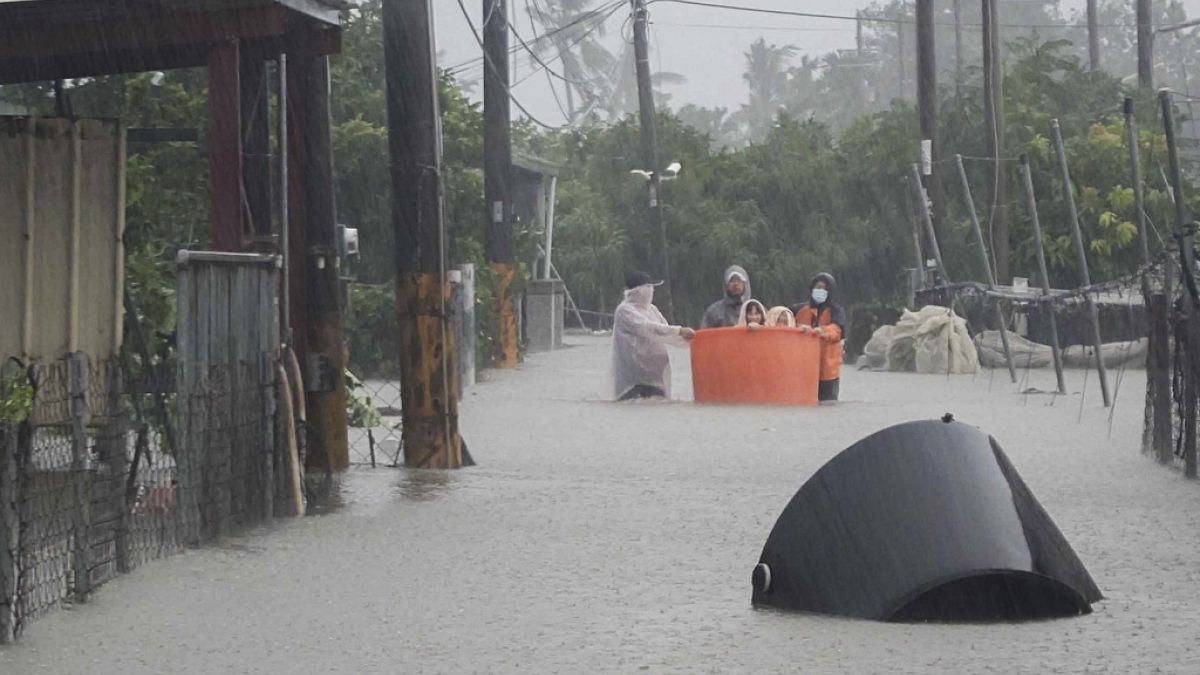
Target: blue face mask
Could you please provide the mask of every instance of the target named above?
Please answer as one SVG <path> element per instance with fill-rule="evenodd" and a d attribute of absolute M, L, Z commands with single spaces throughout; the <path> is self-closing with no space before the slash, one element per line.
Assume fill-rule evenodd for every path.
<path fill-rule="evenodd" d="M 816 304 L 824 304 L 828 298 L 828 290 L 824 288 L 816 288 L 811 291 L 811 299 Z"/>

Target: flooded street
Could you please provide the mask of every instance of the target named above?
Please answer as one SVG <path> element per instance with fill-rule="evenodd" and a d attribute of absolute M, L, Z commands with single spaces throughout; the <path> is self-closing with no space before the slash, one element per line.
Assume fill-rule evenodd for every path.
<path fill-rule="evenodd" d="M 491 372 L 464 400 L 462 428 L 479 467 L 452 473 L 357 469 L 345 477 L 342 508 L 152 564 L 108 584 L 86 605 L 54 613 L 32 624 L 18 644 L 0 649 L 0 674 L 55 673 L 740 672 L 1200 672 L 1196 626 L 1200 624 L 1200 488 L 1139 454 L 1145 372 L 1126 371 L 1111 429 L 1093 375 L 1080 421 L 1083 371 L 1068 371 L 1069 397 L 1018 394 L 1003 371 L 956 377 L 843 371 L 841 404 L 814 409 L 697 407 L 688 402 L 616 404 L 601 400 L 608 357 L 607 339 L 574 337 L 570 349 L 531 357 L 518 372 Z M 754 610 L 750 604 L 750 572 L 776 517 L 803 482 L 834 454 L 869 433 L 898 422 L 949 413 L 996 436 L 1030 487 L 1056 521 L 1106 596 L 1088 617 L 1018 625 L 896 625 Z M 690 398 L 686 352 L 674 352 L 677 397 Z M 1031 372 L 1029 386 L 1053 389 L 1053 371 Z"/>

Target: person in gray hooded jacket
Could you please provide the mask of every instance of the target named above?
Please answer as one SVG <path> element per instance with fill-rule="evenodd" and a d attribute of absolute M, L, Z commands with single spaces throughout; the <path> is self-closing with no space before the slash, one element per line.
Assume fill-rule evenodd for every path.
<path fill-rule="evenodd" d="M 705 311 L 701 324 L 701 329 L 736 326 L 739 320 L 741 308 L 744 302 L 752 297 L 749 275 L 740 265 L 732 265 L 724 272 L 724 283 L 725 297 L 711 304 Z"/>

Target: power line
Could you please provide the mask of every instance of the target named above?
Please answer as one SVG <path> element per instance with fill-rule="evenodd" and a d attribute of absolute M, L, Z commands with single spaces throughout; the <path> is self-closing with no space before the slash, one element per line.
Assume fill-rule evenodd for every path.
<path fill-rule="evenodd" d="M 514 26 L 510 26 L 512 33 L 533 58 L 541 65 L 547 76 L 547 82 L 555 102 L 568 124 L 573 123 L 573 111 L 569 111 L 562 102 L 553 81 L 553 77 L 560 77 L 568 88 L 575 82 L 557 73 L 547 64 L 538 57 L 516 30 Z M 525 0 L 525 6 L 531 29 L 536 35 L 536 27 L 531 6 L 529 0 Z"/>
<path fill-rule="evenodd" d="M 579 45 L 593 33 L 603 26 L 607 19 L 619 9 L 622 3 L 618 3 L 614 8 L 599 21 L 582 34 L 573 42 L 560 51 L 557 55 L 549 60 L 551 62 L 561 59 L 575 47 Z M 536 69 L 513 84 L 518 85 L 529 79 L 537 74 L 538 70 Z"/>
<path fill-rule="evenodd" d="M 860 16 L 841 15 L 750 7 L 731 4 L 693 0 L 648 0 L 647 4 L 668 3 L 762 14 L 835 20 L 854 21 L 908 25 L 915 25 L 915 20 L 903 18 L 875 17 L 864 14 Z M 999 27 L 1010 28 L 1087 28 L 1087 24 L 1063 24 L 1003 24 Z M 1133 28 L 1134 26 L 1126 24 L 1099 24 L 1100 27 Z M 961 23 L 965 27 L 982 27 L 982 23 Z M 935 22 L 938 26 L 953 26 L 953 23 Z"/>
<path fill-rule="evenodd" d="M 566 76 L 555 71 L 544 61 L 540 57 L 535 51 L 522 37 L 516 29 L 516 27 L 510 24 L 509 28 L 520 44 L 529 54 L 533 60 L 538 64 L 549 74 L 567 83 L 579 85 L 587 85 L 587 82 L 569 78 Z M 532 13 L 530 10 L 529 0 L 525 0 L 525 5 L 529 14 L 531 29 L 535 29 Z M 560 51 L 557 58 L 561 58 L 562 52 Z M 603 19 L 602 20 L 597 26 L 602 25 Z"/>
<path fill-rule="evenodd" d="M 527 44 L 525 48 L 529 53 L 525 65 L 532 69 L 529 73 L 512 83 L 512 89 L 538 74 L 544 68 L 549 68 L 548 64 L 561 59 L 572 49 L 601 27 L 614 14 L 622 7 L 623 1 L 619 0 L 609 4 L 606 12 L 602 6 L 599 11 L 604 11 L 603 15 L 590 14 L 589 19 L 599 17 L 599 20 L 585 31 L 573 42 L 546 61 L 541 60 Z M 473 63 L 467 62 L 463 70 L 449 71 L 466 79 L 476 79 L 482 76 L 483 58 L 479 56 Z M 582 23 L 578 18 L 558 29 L 539 35 L 529 42 L 535 44 L 541 40 L 560 33 L 566 29 Z M 509 49 L 511 55 L 522 49 L 521 44 Z M 516 68 L 521 69 L 519 57 L 514 57 Z M 570 81 L 552 70 L 553 75 L 565 81 Z M 479 73 L 474 72 L 475 67 L 479 67 Z M 541 66 L 534 65 L 535 59 Z M 514 35 L 521 40 L 514 29 Z M 580 82 L 584 86 L 591 84 Z"/>
<path fill-rule="evenodd" d="M 855 28 L 819 28 L 797 27 L 754 25 L 730 24 L 679 23 L 655 21 L 655 25 L 669 27 L 704 28 L 735 30 L 740 29 L 770 31 L 803 32 L 823 32 L 840 33 L 853 32 Z"/>
<path fill-rule="evenodd" d="M 612 0 L 612 1 L 595 9 L 581 14 L 569 22 L 555 29 L 542 34 L 535 37 L 532 41 L 535 44 L 554 35 L 568 30 L 603 13 L 608 12 L 605 18 L 618 8 L 624 4 L 624 0 Z M 481 64 L 485 58 L 479 56 L 446 68 L 447 71 L 456 71 L 469 66 Z M 520 46 L 509 47 L 509 53 L 513 54 L 521 50 Z M 472 23 L 464 7 L 464 15 L 470 25 Z M 460 9 L 462 4 L 460 1 Z"/>
<path fill-rule="evenodd" d="M 545 123 L 531 113 L 524 106 L 513 94 L 510 86 L 504 85 L 506 95 L 512 103 L 534 123 L 549 130 L 557 131 L 570 125 L 558 126 L 553 126 Z M 476 41 L 483 50 L 484 43 L 465 6 L 463 0 L 456 1 Z M 485 50 L 484 57 L 487 67 L 491 69 L 494 74 L 499 72 L 495 64 Z"/>

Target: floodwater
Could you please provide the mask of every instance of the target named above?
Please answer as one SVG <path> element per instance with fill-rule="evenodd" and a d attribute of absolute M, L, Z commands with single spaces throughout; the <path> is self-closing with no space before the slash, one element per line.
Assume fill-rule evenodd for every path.
<path fill-rule="evenodd" d="M 571 337 L 574 347 L 533 357 L 517 372 L 497 373 L 471 391 L 463 405 L 463 428 L 479 467 L 452 473 L 359 469 L 344 478 L 343 508 L 153 564 L 107 585 L 85 606 L 52 614 L 31 625 L 20 644 L 0 650 L 0 673 L 93 673 L 866 672 L 1200 672 L 1200 487 L 1139 454 L 1144 371 L 1125 372 L 1111 431 L 1093 374 L 1079 419 L 1083 371 L 1067 372 L 1073 395 L 1019 394 L 1003 372 L 951 377 L 845 371 L 842 403 L 816 409 L 698 407 L 686 402 L 617 404 L 599 400 L 608 353 L 605 339 Z M 1087 566 L 1107 598 L 1089 616 L 1038 623 L 978 625 L 898 625 L 757 610 L 750 606 L 750 572 L 776 517 L 800 485 L 829 458 L 859 438 L 893 423 L 949 413 L 996 436 Z M 675 352 L 677 395 L 690 396 L 685 352 Z M 1033 372 L 1027 385 L 1052 390 L 1053 371 Z"/>

